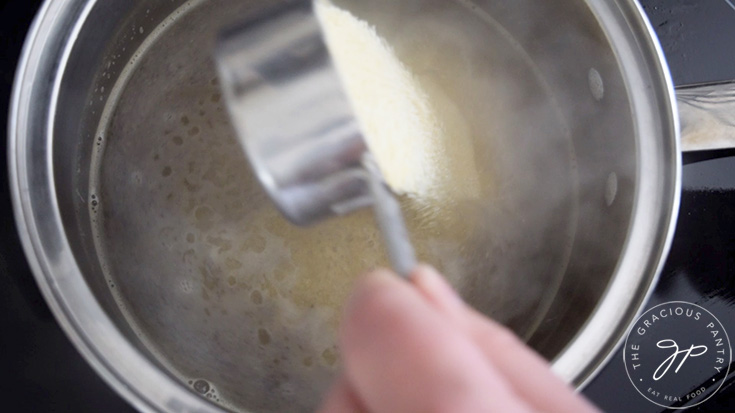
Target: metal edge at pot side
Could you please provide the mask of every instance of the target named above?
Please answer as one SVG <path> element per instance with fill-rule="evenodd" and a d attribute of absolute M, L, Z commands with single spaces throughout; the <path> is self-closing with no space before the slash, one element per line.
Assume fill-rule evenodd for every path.
<path fill-rule="evenodd" d="M 195 412 L 222 411 L 213 405 L 193 394 L 172 378 L 158 369 L 124 338 L 98 304 L 82 277 L 65 237 L 55 197 L 50 139 L 53 111 L 65 63 L 74 44 L 67 39 L 74 39 L 96 1 L 61 2 L 46 0 L 38 12 L 28 33 L 15 75 L 8 126 L 8 158 L 10 185 L 16 223 L 25 254 L 39 287 L 62 329 L 85 359 L 104 380 L 122 397 L 139 411 L 185 410 Z M 25 167 L 28 141 L 27 132 L 31 126 L 42 132 L 45 149 L 43 166 L 33 171 Z M 35 82 L 31 80 L 42 71 L 54 82 Z M 84 326 L 94 322 L 96 328 L 103 327 L 91 338 Z M 42 88 L 40 102 L 31 98 L 37 88 Z M 44 122 L 31 123 L 34 109 Z M 49 57 L 47 47 L 50 42 L 59 43 Z M 52 243 L 55 250 L 50 253 L 45 247 Z M 50 275 L 53 267 L 55 275 Z"/>
<path fill-rule="evenodd" d="M 611 360 L 622 344 L 629 328 L 643 311 L 655 288 L 672 243 L 679 211 L 681 191 L 681 159 L 680 126 L 673 82 L 660 42 L 641 5 L 636 0 L 619 0 L 615 2 L 604 0 L 588 0 L 587 2 L 600 21 L 612 15 L 616 8 L 620 18 L 638 27 L 628 27 L 627 34 L 632 35 L 635 42 L 627 46 L 641 46 L 646 62 L 632 62 L 635 56 L 624 56 L 621 65 L 641 67 L 641 63 L 645 63 L 651 84 L 642 79 L 626 79 L 628 91 L 632 98 L 637 121 L 636 129 L 638 142 L 638 181 L 634 215 L 624 250 L 628 252 L 617 266 L 613 280 L 594 312 L 571 343 L 552 363 L 555 372 L 575 385 L 578 391 L 583 390 Z M 646 131 L 651 131 L 650 118 L 641 113 L 641 100 L 645 101 L 650 94 L 654 94 L 658 105 L 653 105 L 649 110 L 658 108 L 660 133 L 663 154 L 661 162 L 650 164 L 650 151 L 651 139 L 642 139 Z M 661 202 L 655 231 L 648 231 L 648 244 L 641 241 L 647 221 L 641 222 L 641 208 L 655 209 L 646 198 L 650 193 L 659 194 Z M 629 279 L 641 256 L 648 260 L 646 272 L 639 272 L 639 281 L 647 280 L 647 288 L 640 292 L 641 281 L 634 285 L 626 285 L 622 282 Z M 627 33 L 613 31 L 621 26 L 608 24 L 605 28 L 608 38 Z M 580 364 L 579 360 L 595 360 L 585 369 L 577 368 L 576 375 L 570 365 Z M 632 256 L 636 249 L 649 244 L 652 248 L 648 256 L 640 254 Z M 660 178 L 666 186 L 659 187 L 652 181 L 651 173 L 662 172 Z M 611 313 L 619 313 L 616 324 L 608 323 Z M 629 306 L 623 309 L 618 308 L 624 297 L 628 297 Z M 633 50 L 616 50 L 620 63 L 622 53 L 636 52 Z M 637 87 L 648 85 L 652 88 Z M 653 165 L 658 170 L 650 170 Z M 619 49 L 624 45 L 616 44 Z"/>

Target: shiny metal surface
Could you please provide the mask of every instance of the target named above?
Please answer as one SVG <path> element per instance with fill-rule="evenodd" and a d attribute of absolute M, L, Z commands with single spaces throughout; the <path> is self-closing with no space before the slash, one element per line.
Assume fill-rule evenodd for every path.
<path fill-rule="evenodd" d="M 377 165 L 367 168 L 366 163 L 373 164 L 358 124 L 331 59 L 310 0 L 305 0 L 284 5 L 224 33 L 218 45 L 215 56 L 227 108 L 240 141 L 259 180 L 282 213 L 296 225 L 312 225 L 328 217 L 345 215 L 365 207 L 374 206 L 376 217 L 384 237 L 393 268 L 406 278 L 417 265 L 398 203 L 385 185 Z"/>
<path fill-rule="evenodd" d="M 714 150 L 735 148 L 735 83 L 723 83 L 725 84 L 704 85 L 677 89 L 677 97 L 680 117 L 682 125 L 682 150 L 689 151 Z"/>
<path fill-rule="evenodd" d="M 568 366 L 574 366 L 579 358 L 590 357 L 598 362 L 588 365 L 584 383 L 589 382 L 621 343 L 621 339 L 628 326 L 619 325 L 619 329 L 609 328 L 615 319 L 633 320 L 650 295 L 671 244 L 680 200 L 681 170 L 681 156 L 679 144 L 679 122 L 677 117 L 673 86 L 663 53 L 654 31 L 637 2 L 608 2 L 600 0 L 588 2 L 613 44 L 613 51 L 623 73 L 626 91 L 630 96 L 636 132 L 636 170 L 635 184 L 637 191 L 624 253 L 617 265 L 616 274 L 584 330 L 575 339 L 552 367 L 563 376 Z M 637 47 L 634 38 L 646 45 L 641 48 Z M 604 350 L 595 356 L 589 349 Z M 629 306 L 618 306 L 623 300 L 628 300 Z M 641 283 L 648 285 L 647 289 L 640 289 Z M 633 274 L 646 274 L 642 279 Z M 650 231 L 654 227 L 667 230 Z M 639 71 L 642 66 L 648 70 Z M 653 140 L 650 136 L 660 137 Z"/>
<path fill-rule="evenodd" d="M 313 410 L 339 367 L 333 336 L 341 303 L 358 271 L 386 262 L 375 242 L 374 222 L 363 214 L 335 220 L 322 229 L 291 230 L 271 207 L 241 152 L 221 104 L 211 53 L 219 28 L 246 19 L 276 2 L 212 0 L 170 2 L 48 1 L 30 34 L 15 86 L 9 133 L 11 184 L 23 243 L 41 288 L 67 333 L 105 379 L 140 410 L 207 411 L 226 409 L 258 411 Z M 552 363 L 555 370 L 569 382 L 582 387 L 614 349 L 649 294 L 669 245 L 679 197 L 678 127 L 671 83 L 657 43 L 638 5 L 632 1 L 499 2 L 497 1 L 344 1 L 356 14 L 374 23 L 427 86 L 446 94 L 466 122 L 486 187 L 482 197 L 431 218 L 413 212 L 405 217 L 420 258 L 440 267 L 471 305 L 511 327 Z"/>
<path fill-rule="evenodd" d="M 366 177 L 374 204 L 373 209 L 377 223 L 383 236 L 392 267 L 397 274 L 405 278 L 410 278 L 417 265 L 416 257 L 403 217 L 399 202 L 385 182 L 376 162 L 370 153 L 365 153 L 362 162 L 365 169 Z"/>
<path fill-rule="evenodd" d="M 17 73 L 9 122 L 8 150 L 11 185 L 18 228 L 30 266 L 47 301 L 62 327 L 79 350 L 101 376 L 134 406 L 142 411 L 183 411 L 202 412 L 216 410 L 203 400 L 184 390 L 182 384 L 174 380 L 137 346 L 134 338 L 112 321 L 114 316 L 98 303 L 105 296 L 96 296 L 83 277 L 64 229 L 62 218 L 61 202 L 55 192 L 57 182 L 53 169 L 51 147 L 54 124 L 48 117 L 49 109 L 57 106 L 52 98 L 60 93 L 62 72 L 72 50 L 68 40 L 80 34 L 81 23 L 91 16 L 93 3 L 47 1 L 39 12 L 27 38 Z M 111 15 L 119 15 L 119 3 L 103 10 Z M 99 35 L 111 33 L 104 27 L 97 27 Z M 52 80 L 37 82 L 27 81 L 34 78 Z"/>
<path fill-rule="evenodd" d="M 367 149 L 349 102 L 333 65 L 310 1 L 301 1 L 287 4 L 245 23 L 242 28 L 228 30 L 222 37 L 215 54 L 225 96 L 234 126 L 258 177 L 278 207 L 290 220 L 299 225 L 308 225 L 337 214 L 345 214 L 372 204 L 361 164 L 362 155 Z"/>

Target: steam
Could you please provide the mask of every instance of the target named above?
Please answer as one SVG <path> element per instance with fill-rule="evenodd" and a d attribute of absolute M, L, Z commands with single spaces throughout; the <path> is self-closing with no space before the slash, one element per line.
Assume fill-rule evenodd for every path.
<path fill-rule="evenodd" d="M 531 331 L 559 293 L 579 301 L 580 315 L 594 305 L 616 263 L 628 221 L 633 170 L 632 126 L 618 115 L 629 112 L 623 85 L 603 34 L 585 20 L 584 2 L 563 5 L 516 1 L 511 8 L 496 2 L 421 0 L 362 2 L 355 0 L 334 0 L 335 4 L 366 20 L 387 43 L 436 105 L 439 120 L 463 124 L 451 138 L 472 142 L 470 152 L 447 153 L 446 162 L 470 167 L 478 178 L 478 199 L 456 198 L 438 209 L 410 201 L 405 205 L 414 237 L 435 237 L 434 247 L 418 253 L 440 267 L 476 308 L 511 325 L 521 335 Z M 459 176 L 447 176 L 453 187 L 476 185 Z M 620 189 L 612 201 L 606 183 L 615 176 Z M 570 283 L 574 288 L 559 290 L 564 276 L 580 278 Z M 616 144 L 601 151 L 600 145 Z"/>

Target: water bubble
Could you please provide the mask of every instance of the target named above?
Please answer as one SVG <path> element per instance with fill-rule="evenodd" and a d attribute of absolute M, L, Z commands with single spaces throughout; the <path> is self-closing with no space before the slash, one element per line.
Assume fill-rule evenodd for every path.
<path fill-rule="evenodd" d="M 331 349 L 326 349 L 322 354 L 322 358 L 324 361 L 328 366 L 334 366 L 336 363 L 338 358 L 336 353 L 333 349 L 329 348 Z"/>
<path fill-rule="evenodd" d="M 261 292 L 256 290 L 251 293 L 251 298 L 254 304 L 259 305 L 263 303 L 263 297 Z"/>
<path fill-rule="evenodd" d="M 195 216 L 198 222 L 199 221 L 208 221 L 212 219 L 213 217 L 213 212 L 209 207 L 205 206 L 200 206 L 202 207 L 197 208 L 195 212 Z"/>
<path fill-rule="evenodd" d="M 242 268 L 243 264 L 239 261 L 228 257 L 225 261 L 225 263 L 226 267 L 230 270 L 237 270 Z"/>
<path fill-rule="evenodd" d="M 295 394 L 296 393 L 296 389 L 294 387 L 292 383 L 282 383 L 281 390 L 282 394 L 286 396 L 291 396 Z M 284 377 L 284 380 L 288 380 L 288 377 Z"/>
<path fill-rule="evenodd" d="M 130 177 L 132 182 L 137 185 L 142 185 L 143 183 L 143 176 L 142 172 L 138 171 L 133 171 L 135 172 L 132 172 Z"/>
<path fill-rule="evenodd" d="M 180 286 L 182 292 L 186 294 L 190 294 L 194 291 L 192 283 L 188 280 L 183 280 L 185 281 L 181 281 Z"/>
<path fill-rule="evenodd" d="M 209 383 L 207 381 L 203 380 L 197 380 L 193 385 L 194 390 L 201 394 L 206 394 L 210 391 L 211 387 Z"/>
<path fill-rule="evenodd" d="M 258 335 L 259 341 L 263 346 L 268 345 L 271 341 L 271 337 L 267 330 L 261 328 L 261 329 L 258 330 Z"/>

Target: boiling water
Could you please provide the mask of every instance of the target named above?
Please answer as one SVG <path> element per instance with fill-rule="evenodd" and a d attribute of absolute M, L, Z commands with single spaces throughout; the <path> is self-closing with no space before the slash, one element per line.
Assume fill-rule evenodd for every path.
<path fill-rule="evenodd" d="M 201 0 L 188 2 L 150 34 L 115 85 L 100 126 L 93 163 L 90 206 L 98 252 L 111 289 L 134 330 L 158 360 L 193 390 L 230 409 L 261 411 L 310 411 L 317 405 L 340 366 L 335 336 L 341 309 L 357 276 L 366 270 L 388 264 L 369 210 L 308 228 L 292 227 L 273 207 L 251 172 L 228 122 L 210 54 L 219 27 L 249 14 L 260 2 L 227 0 Z M 419 257 L 439 268 L 471 304 L 529 338 L 544 315 L 565 269 L 571 243 L 576 211 L 574 159 L 563 124 L 523 52 L 510 44 L 488 49 L 480 39 L 503 38 L 502 30 L 462 3 L 428 2 L 431 17 L 418 18 L 410 1 L 390 3 L 395 9 L 386 14 L 358 2 L 346 3 L 371 22 L 392 43 L 399 58 L 427 88 L 443 95 L 464 120 L 476 167 L 479 196 L 428 210 L 410 199 L 403 199 L 406 220 Z M 554 216 L 527 207 L 542 199 L 549 203 Z M 455 18 L 463 21 L 462 29 L 435 30 Z M 525 124 L 517 125 L 522 107 Z"/>

